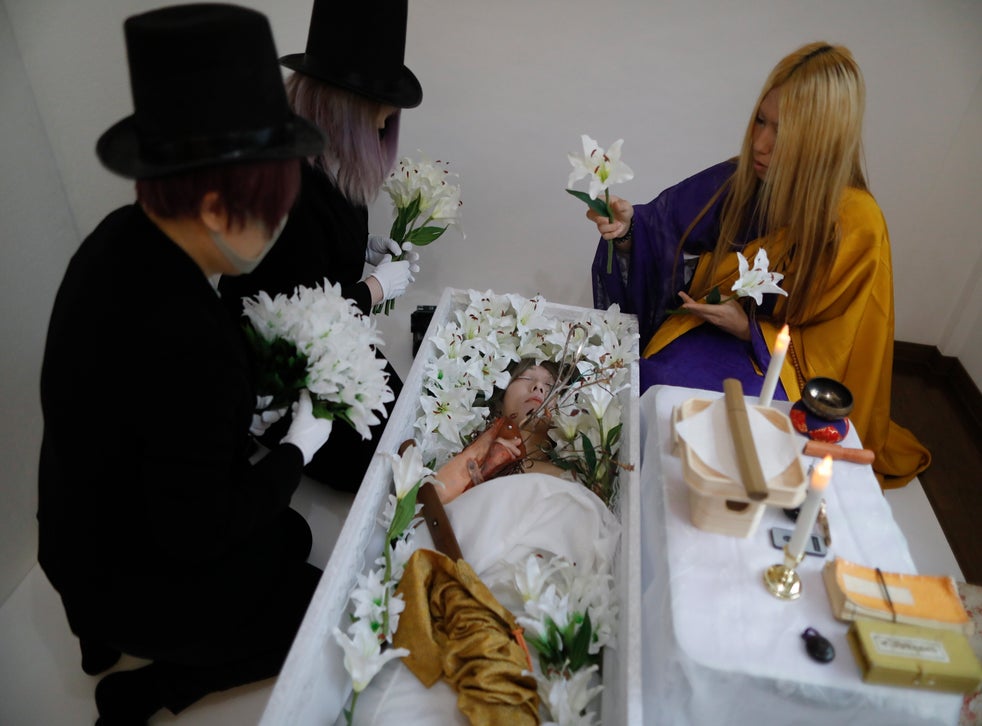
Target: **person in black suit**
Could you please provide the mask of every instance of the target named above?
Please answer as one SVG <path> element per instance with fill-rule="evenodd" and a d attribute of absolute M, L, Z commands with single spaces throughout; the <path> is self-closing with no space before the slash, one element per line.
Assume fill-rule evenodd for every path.
<path fill-rule="evenodd" d="M 102 725 L 143 723 L 161 707 L 176 713 L 206 694 L 277 674 L 322 573 L 307 562 L 312 540 L 306 521 L 289 506 L 305 465 L 330 434 L 331 422 L 313 417 L 309 396 L 302 396 L 283 440 L 258 462 L 250 464 L 250 432 L 256 400 L 252 371 L 238 326 L 221 303 L 211 280 L 252 269 L 271 247 L 299 190 L 299 159 L 322 149 L 322 133 L 288 109 L 268 20 L 258 12 L 229 5 L 183 5 L 132 16 L 124 24 L 135 113 L 110 128 L 96 144 L 101 162 L 112 171 L 136 180 L 137 203 L 112 212 L 83 242 L 70 262 L 53 307 L 40 379 L 44 428 L 39 467 L 39 562 L 63 601 L 70 627 L 81 641 L 83 669 L 93 676 L 113 666 L 122 652 L 153 661 L 149 666 L 107 674 L 97 685 L 95 697 Z"/>
<path fill-rule="evenodd" d="M 297 286 L 311 287 L 329 281 L 340 285 L 342 293 L 368 315 L 372 306 L 403 295 L 418 269 L 418 254 L 410 248 L 402 260 L 392 261 L 403 253 L 398 244 L 385 236 L 369 234 L 367 206 L 377 195 L 397 161 L 400 109 L 417 107 L 423 98 L 420 83 L 404 63 L 408 0 L 366 0 L 349 3 L 314 0 L 305 52 L 284 56 L 279 62 L 295 72 L 287 79 L 287 92 L 293 111 L 319 126 L 328 137 L 324 151 L 303 165 L 301 195 L 276 248 L 252 274 L 222 278 L 219 288 L 231 313 L 241 315 L 242 299 L 264 291 L 270 295 L 293 293 Z M 306 468 L 306 474 L 339 490 L 357 491 L 386 422 L 373 427 L 371 440 L 362 440 L 351 428 L 339 427 Z M 387 407 L 390 414 L 403 384 L 390 364 L 389 383 L 395 397 Z M 271 428 L 263 443 L 268 443 L 287 425 L 285 421 Z M 365 263 L 375 266 L 366 276 Z"/>

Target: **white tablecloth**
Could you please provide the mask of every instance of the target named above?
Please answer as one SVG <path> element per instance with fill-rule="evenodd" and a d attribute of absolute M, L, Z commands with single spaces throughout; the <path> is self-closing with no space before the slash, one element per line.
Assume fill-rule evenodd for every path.
<path fill-rule="evenodd" d="M 690 398 L 715 399 L 723 394 L 672 387 L 653 387 L 641 398 L 642 442 L 642 581 L 644 713 L 647 724 L 822 724 L 884 724 L 957 724 L 962 696 L 864 684 L 845 639 L 847 625 L 833 619 L 820 571 L 827 559 L 807 555 L 798 568 L 803 594 L 797 601 L 781 601 L 769 593 L 762 582 L 763 571 L 784 558 L 770 543 L 771 526 L 794 527 L 780 509 L 768 507 L 756 533 L 746 540 L 702 531 L 690 524 L 687 488 L 682 478 L 680 460 L 670 452 L 672 408 Z M 837 461 L 826 497 L 833 542 L 828 555 L 898 572 L 916 572 L 908 546 L 869 467 Z M 834 643 L 836 657 L 832 663 L 820 664 L 807 657 L 801 633 L 812 626 Z M 858 437 L 852 431 L 843 445 L 859 447 Z"/>

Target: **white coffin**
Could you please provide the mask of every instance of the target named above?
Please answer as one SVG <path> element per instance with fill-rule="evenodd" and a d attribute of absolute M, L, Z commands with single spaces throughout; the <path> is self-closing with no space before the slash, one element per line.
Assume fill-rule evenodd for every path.
<path fill-rule="evenodd" d="M 343 653 L 330 634 L 335 626 L 346 629 L 348 597 L 358 574 L 368 570 L 382 549 L 383 533 L 376 521 L 391 488 L 391 467 L 387 457 L 376 456 L 368 469 L 306 615 L 272 693 L 260 723 L 265 726 L 332 724 L 347 704 L 352 685 L 343 665 Z M 616 649 L 605 648 L 603 667 L 604 689 L 602 696 L 601 722 L 606 725 L 642 723 L 640 586 L 641 580 L 640 524 L 640 443 L 638 390 L 638 369 L 636 363 L 631 370 L 632 390 L 622 391 L 624 416 L 620 460 L 634 465 L 633 472 L 621 472 L 618 512 L 623 529 L 615 566 L 621 608 Z M 466 308 L 469 300 L 465 291 L 446 288 L 377 448 L 379 452 L 395 452 L 404 440 L 415 437 L 413 427 L 424 376 L 423 362 L 436 351 L 429 338 L 440 324 L 449 320 L 454 310 Z M 562 320 L 580 321 L 588 311 L 584 308 L 546 303 L 545 313 Z M 634 316 L 627 316 L 636 340 L 637 325 Z"/>

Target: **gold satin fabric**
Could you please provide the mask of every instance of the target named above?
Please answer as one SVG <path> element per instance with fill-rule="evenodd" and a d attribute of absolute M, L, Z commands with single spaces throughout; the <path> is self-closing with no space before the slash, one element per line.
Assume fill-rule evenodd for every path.
<path fill-rule="evenodd" d="M 911 432 L 890 420 L 890 396 L 893 363 L 894 317 L 892 267 L 888 231 L 880 209 L 871 195 L 858 189 L 847 189 L 839 206 L 841 242 L 826 285 L 804 324 L 790 327 L 791 347 L 781 372 L 781 381 L 791 401 L 800 399 L 801 384 L 811 378 L 821 376 L 839 380 L 851 390 L 856 405 L 849 417 L 865 447 L 875 451 L 874 472 L 884 488 L 901 487 L 930 464 L 930 455 Z M 724 298 L 739 275 L 736 254 L 728 255 L 719 267 L 715 281 L 708 281 L 710 255 L 703 254 L 697 266 L 691 289 L 699 290 L 718 285 Z M 671 315 L 663 322 L 643 352 L 647 358 L 704 321 L 693 315 Z M 763 243 L 772 261 L 784 251 L 787 241 L 781 233 L 749 243 L 742 253 L 751 261 Z M 772 350 L 781 326 L 768 320 L 759 320 L 768 347 Z M 779 313 L 786 301 L 779 296 L 774 313 Z M 801 382 L 793 364 L 796 359 L 800 367 Z M 786 279 L 795 273 L 790 269 Z"/>
<path fill-rule="evenodd" d="M 520 628 L 511 613 L 501 605 L 464 560 L 454 562 L 445 555 L 429 550 L 418 550 L 411 556 L 397 590 L 403 596 L 406 606 L 400 617 L 393 645 L 411 650 L 402 661 L 426 687 L 431 687 L 442 675 L 458 694 L 458 707 L 474 726 L 539 724 L 536 680 L 522 673 L 529 670 L 528 658 L 512 632 Z"/>

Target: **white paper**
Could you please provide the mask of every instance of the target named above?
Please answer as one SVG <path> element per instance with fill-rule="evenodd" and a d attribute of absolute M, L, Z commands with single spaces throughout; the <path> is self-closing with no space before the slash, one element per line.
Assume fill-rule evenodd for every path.
<path fill-rule="evenodd" d="M 724 397 L 716 400 L 707 408 L 692 416 L 683 419 L 676 424 L 676 433 L 707 466 L 736 481 L 742 481 L 728 418 Z M 749 404 L 747 409 L 752 437 L 762 469 L 765 481 L 769 481 L 782 473 L 797 457 L 799 453 L 787 431 L 783 431 Z"/>

